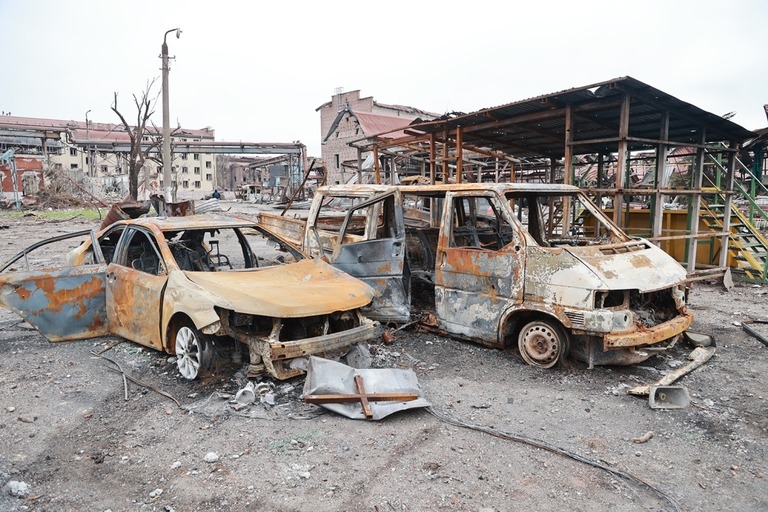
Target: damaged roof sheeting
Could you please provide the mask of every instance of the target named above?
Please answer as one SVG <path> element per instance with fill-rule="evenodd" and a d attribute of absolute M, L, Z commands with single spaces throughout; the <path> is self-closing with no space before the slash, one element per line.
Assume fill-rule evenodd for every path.
<path fill-rule="evenodd" d="M 246 347 L 250 356 L 249 376 L 266 374 L 283 380 L 303 373 L 304 365 L 294 360 L 314 354 L 342 355 L 357 343 L 379 336 L 379 325 L 363 316 L 359 309 L 370 303 L 375 292 L 367 285 L 318 259 L 309 259 L 276 235 L 269 234 L 250 220 L 218 215 L 194 215 L 181 217 L 149 217 L 115 222 L 96 234 L 80 232 L 35 244 L 6 263 L 0 276 L 0 304 L 18 313 L 50 340 L 61 341 L 113 334 L 167 353 L 176 354 L 179 370 L 189 380 L 212 368 L 215 352 L 224 340 L 235 341 Z M 77 247 L 66 255 L 66 263 L 41 269 L 28 266 L 38 250 L 42 252 L 53 242 L 67 241 L 67 236 L 77 237 Z"/>
<path fill-rule="evenodd" d="M 633 78 L 627 76 L 480 110 L 472 113 L 453 113 L 432 121 L 422 122 L 416 121 L 405 131 L 415 139 L 423 140 L 425 135 L 434 134 L 440 141 L 444 133 L 452 133 L 461 126 L 463 144 L 501 152 L 520 158 L 560 158 L 564 157 L 566 142 L 566 113 L 568 108 L 576 118 L 570 142 L 573 154 L 606 154 L 616 151 L 616 144 L 620 139 L 619 131 L 622 101 L 625 96 L 630 97 L 629 130 L 626 139 L 629 150 L 652 149 L 658 144 L 664 115 L 669 114 L 668 140 L 679 145 L 695 146 L 701 143 L 703 129 L 706 133 L 706 141 L 744 141 L 755 136 L 754 132 L 722 117 L 704 110 Z M 382 142 L 378 145 L 397 145 L 400 140 Z M 370 146 L 367 139 L 360 144 Z"/>

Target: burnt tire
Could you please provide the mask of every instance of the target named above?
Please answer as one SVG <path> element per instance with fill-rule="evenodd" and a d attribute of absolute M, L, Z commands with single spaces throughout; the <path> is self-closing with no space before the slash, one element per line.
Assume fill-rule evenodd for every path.
<path fill-rule="evenodd" d="M 189 380 L 193 380 L 203 372 L 210 371 L 214 360 L 215 348 L 214 344 L 211 338 L 193 327 L 185 326 L 179 328 L 176 334 L 175 341 L 175 351 L 177 358 L 177 367 L 182 376 Z"/>
<path fill-rule="evenodd" d="M 525 324 L 520 331 L 518 337 L 518 345 L 521 356 L 529 365 L 541 368 L 552 368 L 563 361 L 569 350 L 569 342 L 567 334 L 558 324 L 548 320 L 537 319 Z"/>

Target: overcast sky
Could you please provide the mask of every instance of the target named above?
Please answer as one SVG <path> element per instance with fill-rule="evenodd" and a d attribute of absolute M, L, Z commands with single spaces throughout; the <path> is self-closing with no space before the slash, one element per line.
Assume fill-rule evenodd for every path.
<path fill-rule="evenodd" d="M 450 111 L 468 112 L 627 75 L 720 116 L 735 111 L 733 121 L 751 130 L 768 126 L 763 107 L 768 101 L 768 1 L 655 0 L 635 1 L 554 0 L 508 1 L 288 1 L 218 1 L 0 0 L 0 46 L 3 50 L 0 86 L 0 110 L 21 116 L 85 120 L 85 111 L 96 122 L 119 122 L 109 108 L 115 91 L 119 93 L 119 105 L 129 121 L 135 117 L 131 94 L 141 94 L 148 80 L 157 77 L 155 92 L 160 93 L 160 49 L 165 30 L 182 27 L 181 39 L 168 35 L 171 56 L 170 103 L 172 126 L 177 120 L 186 128 L 214 127 L 217 141 L 304 142 L 311 156 L 320 156 L 320 118 L 315 109 L 331 99 L 335 89 L 356 90 L 382 103 L 408 105 L 441 114 Z M 154 123 L 162 125 L 162 107 L 158 100 Z"/>

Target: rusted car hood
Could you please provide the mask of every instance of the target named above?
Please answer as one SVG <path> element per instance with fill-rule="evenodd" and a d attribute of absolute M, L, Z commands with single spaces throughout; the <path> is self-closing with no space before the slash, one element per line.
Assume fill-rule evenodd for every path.
<path fill-rule="evenodd" d="M 211 293 L 219 296 L 237 312 L 274 317 L 292 318 L 319 315 L 362 307 L 370 303 L 374 295 L 374 290 L 361 281 L 342 272 L 322 261 L 307 259 L 292 264 L 261 269 L 251 269 L 244 271 L 218 272 L 184 272 L 188 279 Z"/>
<path fill-rule="evenodd" d="M 597 246 L 583 247 L 563 247 L 567 252 L 586 266 L 610 289 L 616 290 L 623 289 L 637 289 L 641 292 L 645 293 L 665 288 L 680 283 L 685 279 L 687 274 L 685 269 L 669 255 L 653 244 L 645 241 L 645 249 L 620 253 L 611 253 Z M 636 243 L 632 242 L 626 245 L 630 247 L 637 247 Z"/>

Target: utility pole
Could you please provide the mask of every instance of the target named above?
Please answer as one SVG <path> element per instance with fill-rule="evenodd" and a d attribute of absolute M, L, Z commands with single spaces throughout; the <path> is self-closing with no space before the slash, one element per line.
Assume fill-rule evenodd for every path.
<path fill-rule="evenodd" d="M 93 155 L 90 148 L 89 125 L 88 113 L 92 110 L 90 109 L 85 113 L 86 127 L 86 134 L 88 162 L 87 174 L 89 177 L 93 176 Z"/>
<path fill-rule="evenodd" d="M 168 60 L 169 60 L 166 38 L 168 34 L 175 31 L 177 39 L 180 37 L 181 31 L 179 27 L 165 32 L 163 42 L 161 49 L 162 69 L 162 91 L 163 113 L 163 153 L 162 157 L 163 167 L 163 181 L 164 193 L 166 202 L 174 202 L 172 180 L 172 164 L 170 135 L 168 78 L 169 70 Z"/>

